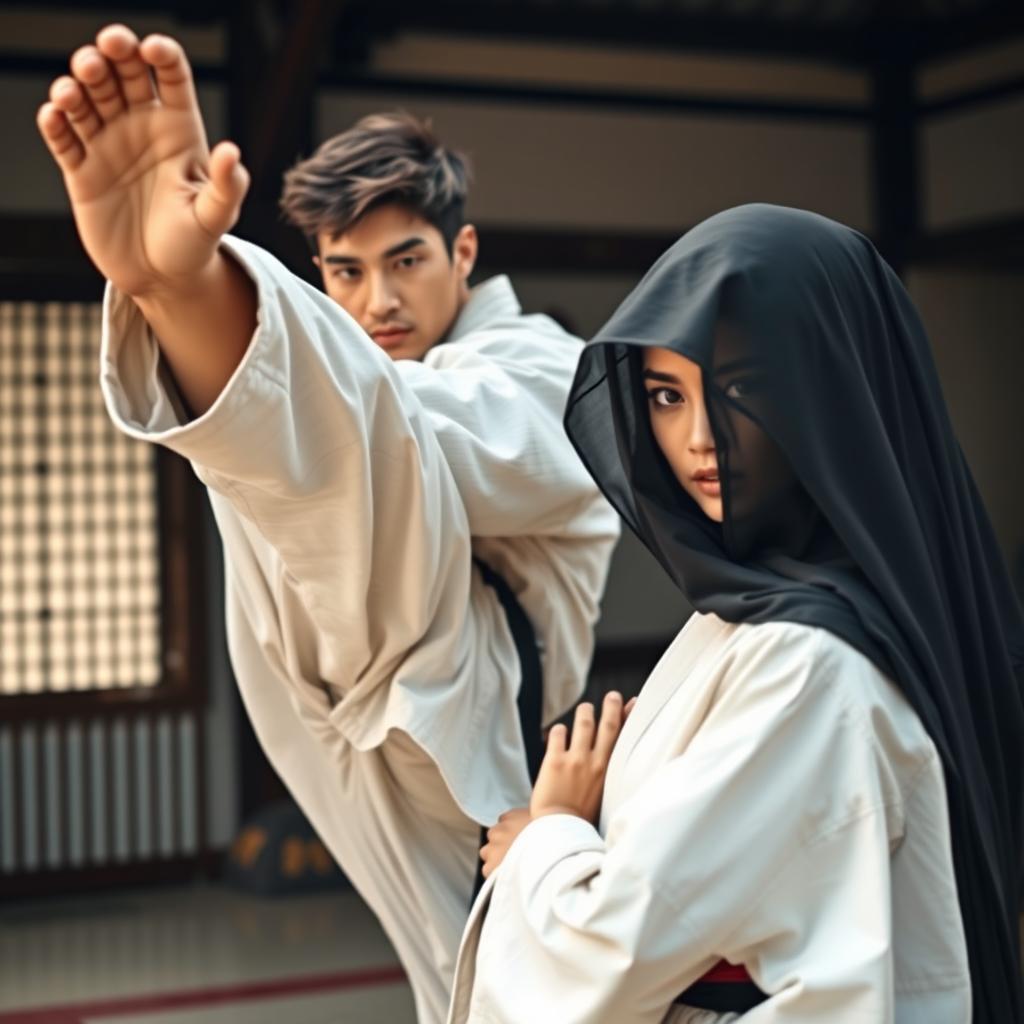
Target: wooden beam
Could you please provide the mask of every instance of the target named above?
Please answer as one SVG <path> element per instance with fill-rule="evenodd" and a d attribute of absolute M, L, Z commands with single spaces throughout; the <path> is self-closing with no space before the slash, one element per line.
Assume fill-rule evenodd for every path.
<path fill-rule="evenodd" d="M 912 242 L 920 233 L 921 183 L 917 111 L 915 95 L 915 66 L 908 56 L 910 45 L 905 31 L 895 27 L 879 36 L 872 65 L 871 174 L 876 243 L 881 253 L 898 273 L 902 272 Z"/>
<path fill-rule="evenodd" d="M 865 62 L 871 26 L 863 21 L 823 24 L 817 19 L 772 17 L 760 12 L 745 17 L 714 14 L 686 15 L 668 6 L 601 4 L 573 2 L 552 3 L 533 0 L 493 0 L 487 3 L 466 3 L 459 0 L 396 0 L 387 4 L 359 4 L 360 25 L 380 38 L 392 35 L 396 29 L 535 40 L 697 52 L 735 53 L 780 56 L 857 66 Z"/>
<path fill-rule="evenodd" d="M 237 232 L 263 245 L 281 257 L 296 271 L 308 277 L 309 257 L 300 234 L 280 221 L 277 206 L 283 173 L 296 159 L 312 148 L 317 78 L 326 58 L 334 26 L 344 7 L 344 0 L 304 0 L 287 6 L 291 18 L 283 24 L 278 17 L 279 6 L 267 0 L 256 0 L 252 3 L 232 5 L 228 33 L 228 90 L 229 137 L 238 143 L 253 180 Z"/>
<path fill-rule="evenodd" d="M 1012 273 L 1024 271 L 1024 210 L 1017 215 L 979 224 L 924 234 L 915 241 L 910 250 L 910 261 L 915 266 Z"/>

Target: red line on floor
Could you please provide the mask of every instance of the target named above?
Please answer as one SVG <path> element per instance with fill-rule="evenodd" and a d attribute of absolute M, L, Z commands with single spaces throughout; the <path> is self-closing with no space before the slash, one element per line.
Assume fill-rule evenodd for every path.
<path fill-rule="evenodd" d="M 392 984 L 405 980 L 405 974 L 398 965 L 286 978 L 270 981 L 250 982 L 181 991 L 132 996 L 11 1011 L 0 1011 L 0 1024 L 82 1024 L 84 1018 L 112 1016 L 207 1006 L 263 998 L 269 998 Z"/>

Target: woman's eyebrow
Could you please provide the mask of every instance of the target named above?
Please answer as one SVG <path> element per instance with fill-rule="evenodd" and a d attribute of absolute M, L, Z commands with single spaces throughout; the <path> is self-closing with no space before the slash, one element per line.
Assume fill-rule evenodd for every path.
<path fill-rule="evenodd" d="M 680 383 L 678 378 L 670 374 L 656 371 L 649 369 L 645 369 L 643 374 L 644 378 L 662 382 L 676 384 Z"/>

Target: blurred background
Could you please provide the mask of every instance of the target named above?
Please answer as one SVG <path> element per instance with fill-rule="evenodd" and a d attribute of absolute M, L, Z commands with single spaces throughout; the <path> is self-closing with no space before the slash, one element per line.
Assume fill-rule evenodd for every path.
<path fill-rule="evenodd" d="M 275 206 L 285 168 L 368 111 L 402 108 L 430 117 L 444 142 L 469 154 L 475 174 L 467 213 L 482 237 L 478 278 L 508 272 L 526 310 L 549 312 L 585 338 L 595 331 L 663 249 L 704 216 L 743 202 L 762 201 L 809 208 L 866 232 L 903 277 L 927 324 L 955 425 L 1019 588 L 1024 574 L 1021 384 L 1024 372 L 1024 7 L 1019 0 L 264 0 L 181 2 L 0 4 L 0 109 L 4 113 L 0 194 L 0 1021 L 159 1020 L 411 1020 L 411 1005 L 387 942 L 297 822 L 290 836 L 269 836 L 268 807 L 279 811 L 287 798 L 247 728 L 224 649 L 221 551 L 199 485 L 178 459 L 116 436 L 106 423 L 96 383 L 101 287 L 75 236 L 59 176 L 36 133 L 33 115 L 73 50 L 112 20 L 178 37 L 192 59 L 210 138 L 237 140 L 254 181 L 237 233 L 269 247 L 297 273 L 315 281 L 303 238 L 279 222 Z M 688 612 L 646 552 L 628 536 L 617 551 L 599 630 L 590 687 L 635 689 Z M 221 883 L 242 865 L 253 870 L 232 888 Z"/>

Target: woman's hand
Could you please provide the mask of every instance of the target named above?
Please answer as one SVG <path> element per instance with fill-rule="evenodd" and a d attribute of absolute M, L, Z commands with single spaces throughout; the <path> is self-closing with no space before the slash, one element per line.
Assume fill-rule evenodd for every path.
<path fill-rule="evenodd" d="M 489 829 L 487 834 L 488 842 L 480 849 L 480 856 L 483 862 L 482 873 L 485 879 L 500 865 L 513 841 L 531 820 L 529 808 L 516 808 L 506 812 L 500 816 L 496 825 Z"/>
<path fill-rule="evenodd" d="M 591 703 L 581 703 L 576 709 L 571 739 L 564 724 L 557 724 L 551 728 L 548 738 L 547 749 L 530 802 L 530 819 L 553 813 L 573 814 L 595 824 L 599 815 L 607 766 L 622 726 L 636 700 L 623 707 L 622 695 L 613 691 L 605 695 L 599 724 L 595 723 L 594 708 Z"/>

